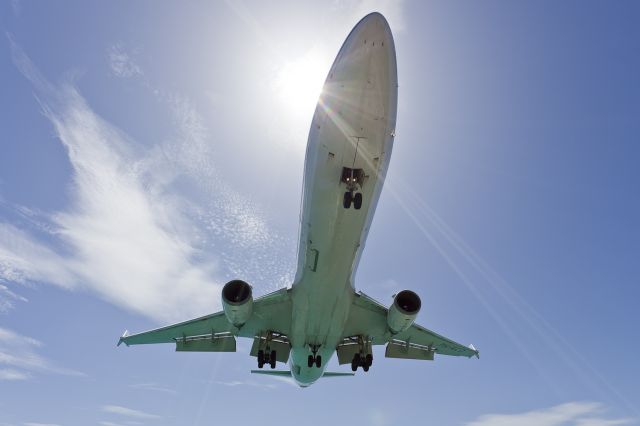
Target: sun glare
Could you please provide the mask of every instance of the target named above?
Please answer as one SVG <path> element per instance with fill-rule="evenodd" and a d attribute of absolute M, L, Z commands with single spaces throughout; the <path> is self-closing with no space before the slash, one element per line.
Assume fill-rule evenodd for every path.
<path fill-rule="evenodd" d="M 311 50 L 310 52 L 292 61 L 286 62 L 282 67 L 277 75 L 275 87 L 278 96 L 290 113 L 296 114 L 304 114 L 308 115 L 312 114 L 323 86 L 330 64 L 323 60 L 320 54 Z"/>

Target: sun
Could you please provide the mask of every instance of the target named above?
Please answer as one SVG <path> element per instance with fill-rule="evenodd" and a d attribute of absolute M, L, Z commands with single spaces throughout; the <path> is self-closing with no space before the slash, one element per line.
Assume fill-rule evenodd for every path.
<path fill-rule="evenodd" d="M 311 115 L 317 103 L 327 73 L 330 66 L 320 53 L 312 50 L 292 61 L 285 62 L 278 72 L 275 83 L 275 90 L 280 101 L 284 103 L 285 107 L 290 113 L 295 114 Z"/>

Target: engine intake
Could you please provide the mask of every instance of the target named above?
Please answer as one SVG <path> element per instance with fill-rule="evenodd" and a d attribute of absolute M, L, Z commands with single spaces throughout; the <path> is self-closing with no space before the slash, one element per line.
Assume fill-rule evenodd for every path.
<path fill-rule="evenodd" d="M 421 301 L 419 297 L 415 292 L 408 290 L 403 290 L 396 295 L 392 304 L 388 310 L 387 323 L 390 330 L 393 334 L 396 334 L 406 330 L 412 325 L 420 310 L 421 306 Z"/>
<path fill-rule="evenodd" d="M 225 315 L 228 321 L 233 325 L 237 327 L 241 326 L 251 317 L 253 305 L 252 290 L 251 286 L 247 283 L 241 280 L 233 280 L 224 285 L 222 292 L 222 302 Z"/>

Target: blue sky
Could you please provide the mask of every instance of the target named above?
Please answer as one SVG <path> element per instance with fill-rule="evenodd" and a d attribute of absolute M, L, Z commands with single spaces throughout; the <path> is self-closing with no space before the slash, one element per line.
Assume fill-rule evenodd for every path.
<path fill-rule="evenodd" d="M 475 426 L 536 425 L 604 426 L 640 423 L 637 361 L 640 283 L 640 167 L 640 56 L 640 8 L 636 2 L 389 2 L 361 1 L 253 3 L 165 2 L 29 2 L 16 0 L 0 5 L 1 136 L 0 141 L 0 425 L 185 425 L 267 423 L 403 425 L 409 422 Z M 305 390 L 268 377 L 252 377 L 248 342 L 241 343 L 237 354 L 176 354 L 171 346 L 115 348 L 122 330 L 138 331 L 220 309 L 220 285 L 233 278 L 246 279 L 259 295 L 290 284 L 293 276 L 306 134 L 323 79 L 344 38 L 359 19 L 375 9 L 386 15 L 395 37 L 400 85 L 397 134 L 388 176 L 359 269 L 355 287 L 388 304 L 397 290 L 411 288 L 423 297 L 420 324 L 480 349 L 481 360 L 440 357 L 433 362 L 386 360 L 379 350 L 371 372 L 346 379 L 324 380 Z"/>

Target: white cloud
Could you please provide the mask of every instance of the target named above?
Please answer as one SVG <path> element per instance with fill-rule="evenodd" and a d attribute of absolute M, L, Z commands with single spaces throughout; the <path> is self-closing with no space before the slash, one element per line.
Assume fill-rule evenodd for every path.
<path fill-rule="evenodd" d="M 161 418 L 160 416 L 153 414 L 148 413 L 138 410 L 116 405 L 106 405 L 102 407 L 102 411 L 109 413 L 121 415 L 127 417 L 135 418 L 140 419 L 157 419 Z"/>
<path fill-rule="evenodd" d="M 10 367 L 9 369 L 0 370 L 0 380 L 24 380 L 30 378 L 29 372 L 51 373 L 78 376 L 85 375 L 77 371 L 57 366 L 47 359 L 37 353 L 37 349 L 42 346 L 41 342 L 29 337 L 20 335 L 11 330 L 0 327 L 0 365 L 4 365 Z"/>
<path fill-rule="evenodd" d="M 631 419 L 607 419 L 601 416 L 604 409 L 602 404 L 590 402 L 570 402 L 548 408 L 513 414 L 490 414 L 481 416 L 477 419 L 467 424 L 467 426 L 603 426 L 629 424 L 635 420 Z"/>
<path fill-rule="evenodd" d="M 113 74 L 118 77 L 127 78 L 139 76 L 143 75 L 143 70 L 134 60 L 121 44 L 113 44 L 108 50 L 109 65 Z"/>
<path fill-rule="evenodd" d="M 100 421 L 99 424 L 103 426 L 124 426 L 121 424 L 108 421 Z"/>

